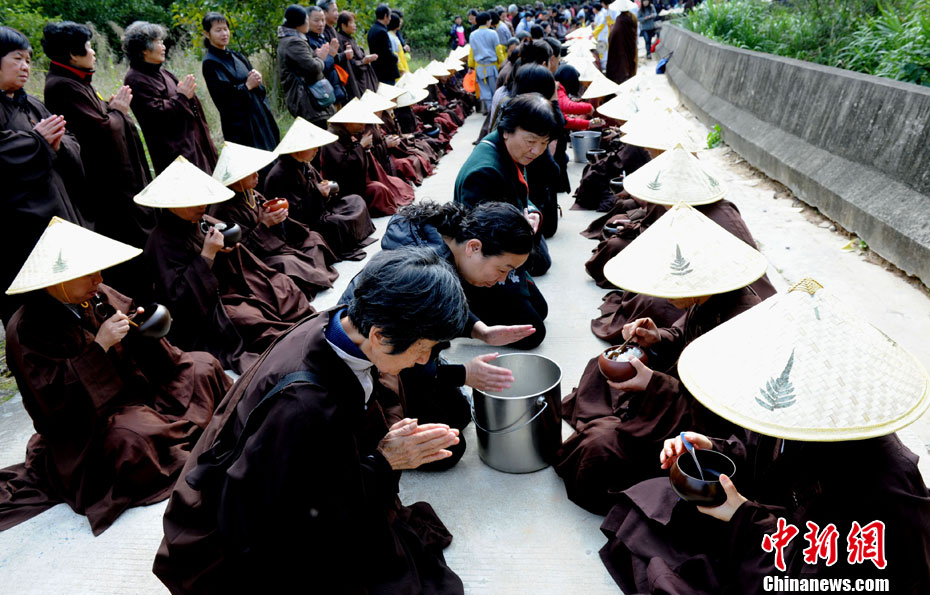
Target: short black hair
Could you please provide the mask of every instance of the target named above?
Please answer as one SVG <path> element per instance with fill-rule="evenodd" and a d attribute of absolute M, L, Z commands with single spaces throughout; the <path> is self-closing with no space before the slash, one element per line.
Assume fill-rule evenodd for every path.
<path fill-rule="evenodd" d="M 569 64 L 563 62 L 556 71 L 555 78 L 558 82 L 562 84 L 568 94 L 577 96 L 580 92 L 580 73 L 576 68 Z"/>
<path fill-rule="evenodd" d="M 51 60 L 67 65 L 70 61 L 71 55 L 80 56 L 87 55 L 86 43 L 92 39 L 93 34 L 88 26 L 69 21 L 57 23 L 48 23 L 44 28 L 43 33 L 42 46 L 45 53 Z"/>
<path fill-rule="evenodd" d="M 354 20 L 356 16 L 352 12 L 343 10 L 339 14 L 337 20 L 336 28 L 341 31 L 343 26 Z"/>
<path fill-rule="evenodd" d="M 488 23 L 490 19 L 490 16 L 488 12 L 482 12 L 477 15 L 476 20 L 476 25 L 480 26 Z"/>
<path fill-rule="evenodd" d="M 535 39 L 532 43 L 524 45 L 521 49 L 521 64 L 535 64 L 548 65 L 548 62 L 552 55 L 552 50 L 550 45 L 544 41 Z"/>
<path fill-rule="evenodd" d="M 375 18 L 379 21 L 390 15 L 391 11 L 390 7 L 386 4 L 379 4 L 375 10 Z"/>
<path fill-rule="evenodd" d="M 309 16 L 312 14 L 317 12 L 324 13 L 324 9 L 323 9 L 317 5 L 311 5 L 306 8 L 307 14 Z"/>
<path fill-rule="evenodd" d="M 205 14 L 202 20 L 202 27 L 205 32 L 209 32 L 214 24 L 218 22 L 228 24 L 227 18 L 221 13 L 214 11 L 212 11 Z"/>
<path fill-rule="evenodd" d="M 531 36 L 534 40 L 538 40 L 543 38 L 545 34 L 542 26 L 535 24 L 531 26 L 529 31 Z"/>
<path fill-rule="evenodd" d="M 295 28 L 303 26 L 307 18 L 307 11 L 303 6 L 296 4 L 292 4 L 287 7 L 284 14 L 285 18 L 284 24 L 286 27 Z"/>
<path fill-rule="evenodd" d="M 368 337 L 373 327 L 378 327 L 395 354 L 403 353 L 419 340 L 446 341 L 457 337 L 465 327 L 468 317 L 467 302 L 457 274 L 449 263 L 429 247 L 405 247 L 395 250 L 383 251 L 373 256 L 356 278 L 353 295 L 348 304 L 347 315 L 361 335 Z"/>
<path fill-rule="evenodd" d="M 554 95 L 556 88 L 555 80 L 552 74 L 547 67 L 536 64 L 528 64 L 520 67 L 514 76 L 511 90 L 514 96 L 529 93 L 536 93 L 548 98 Z"/>
<path fill-rule="evenodd" d="M 473 16 L 477 17 L 478 13 L 479 12 L 475 9 L 470 9 L 467 11 L 467 15 L 469 16 Z"/>
<path fill-rule="evenodd" d="M 518 127 L 534 134 L 554 139 L 561 133 L 562 123 L 550 101 L 537 93 L 528 93 L 513 97 L 503 106 L 498 128 L 501 132 L 513 133 Z"/>
<path fill-rule="evenodd" d="M 499 13 L 495 10 L 489 10 L 488 12 L 490 19 L 490 21 L 492 25 L 496 25 L 500 22 L 500 18 Z"/>
<path fill-rule="evenodd" d="M 534 246 L 534 231 L 520 210 L 511 204 L 493 201 L 483 202 L 473 208 L 450 201 L 442 204 L 426 200 L 416 202 L 400 209 L 395 217 L 405 219 L 418 226 L 426 223 L 434 226 L 439 233 L 461 243 L 476 239 L 482 242 L 482 254 L 489 257 L 507 253 L 521 255 L 529 254 Z"/>
<path fill-rule="evenodd" d="M 392 12 L 389 21 L 386 28 L 390 31 L 394 31 L 400 28 L 400 17 L 396 13 Z"/>
<path fill-rule="evenodd" d="M 561 57 L 562 53 L 562 44 L 555 38 L 550 36 L 546 36 L 542 40 L 549 44 L 552 50 L 552 55 L 554 56 Z"/>
<path fill-rule="evenodd" d="M 330 7 L 336 4 L 336 0 L 317 0 L 316 5 L 324 11 L 329 11 Z"/>
<path fill-rule="evenodd" d="M 0 26 L 0 58 L 12 52 L 20 50 L 32 51 L 32 47 L 27 37 L 16 29 L 4 26 Z"/>

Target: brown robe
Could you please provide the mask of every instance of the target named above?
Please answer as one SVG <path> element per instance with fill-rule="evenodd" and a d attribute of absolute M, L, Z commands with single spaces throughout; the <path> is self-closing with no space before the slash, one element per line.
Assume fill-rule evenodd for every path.
<path fill-rule="evenodd" d="M 103 532 L 126 508 L 165 500 L 197 439 L 210 420 L 215 406 L 232 384 L 217 360 L 205 352 L 183 352 L 165 340 L 141 337 L 133 331 L 106 352 L 94 340 L 101 324 L 117 309 L 125 313 L 135 309 L 130 299 L 101 284 L 98 290 L 99 301 L 73 310 L 41 290 L 30 294 L 27 302 L 13 317 L 7 331 L 7 353 L 22 393 L 23 403 L 37 430 L 29 443 L 25 463 L 0 472 L 0 531 L 22 521 L 59 502 L 67 502 L 75 512 L 86 515 L 95 536 Z"/>
<path fill-rule="evenodd" d="M 79 144 L 72 134 L 66 132 L 56 153 L 40 134 L 33 132 L 35 124 L 52 115 L 40 101 L 20 90 L 11 98 L 0 92 L 0 170 L 3 174 L 4 183 L 0 184 L 0 213 L 7 224 L 0 243 L 3 256 L 0 266 L 0 284 L 5 289 L 10 285 L 54 215 L 77 224 L 84 224 L 83 219 L 78 210 L 80 191 L 85 182 Z M 9 296 L 0 292 L 0 316 L 5 325 L 22 303 L 22 296 Z"/>
<path fill-rule="evenodd" d="M 451 536 L 426 502 L 403 507 L 397 497 L 399 476 L 375 448 L 398 413 L 396 395 L 386 390 L 374 373 L 374 392 L 367 404 L 358 378 L 327 342 L 323 332 L 335 312 L 330 310 L 304 321 L 282 336 L 238 382 L 217 410 L 217 414 L 197 446 L 173 492 L 164 519 L 165 534 L 152 570 L 175 593 L 288 592 L 301 585 L 319 593 L 399 593 L 452 594 L 464 592 L 461 581 L 445 564 L 441 550 L 451 542 Z M 311 370 L 316 380 L 290 384 L 256 410 L 260 401 L 288 373 Z M 231 467 L 215 465 L 219 456 L 244 436 L 244 448 Z"/>
<path fill-rule="evenodd" d="M 156 298 L 171 310 L 174 321 L 169 338 L 181 348 L 210 351 L 227 367 L 241 373 L 282 333 L 313 310 L 304 295 L 291 279 L 264 264 L 250 250 L 239 244 L 229 254 L 218 253 L 212 266 L 201 254 L 204 238 L 200 224 L 183 220 L 167 210 L 160 212 L 160 222 L 151 234 L 143 255 L 156 282 Z"/>
<path fill-rule="evenodd" d="M 662 327 L 662 323 L 655 318 L 668 310 L 664 303 L 668 300 L 635 294 L 627 291 L 614 291 L 606 295 L 600 309 L 602 315 L 592 320 L 591 327 L 592 331 L 598 338 L 612 343 L 620 340 L 622 327 L 629 322 L 644 316 L 653 317 L 657 324 Z M 753 248 L 757 248 L 754 239 L 735 205 L 724 199 L 710 204 L 694 207 L 716 223 Z M 603 278 L 603 265 L 624 247 L 619 241 L 612 242 L 608 240 L 601 243 L 598 247 L 597 254 L 586 264 L 586 268 L 600 286 L 611 286 L 607 280 Z M 766 274 L 749 286 L 764 300 L 777 293 Z M 595 259 L 600 268 L 594 267 Z"/>
<path fill-rule="evenodd" d="M 609 79 L 618 84 L 622 83 L 636 75 L 637 68 L 638 50 L 637 20 L 630 11 L 625 11 L 619 15 L 610 33 L 608 44 L 608 53 L 605 74 Z"/>
<path fill-rule="evenodd" d="M 380 125 L 369 127 L 373 134 L 373 143 L 371 153 L 387 173 L 411 184 L 420 185 L 426 175 L 422 165 L 418 160 L 408 156 L 402 156 L 393 149 L 388 148 L 386 140 Z"/>
<path fill-rule="evenodd" d="M 586 164 L 580 182 L 574 193 L 575 202 L 572 206 L 572 210 L 591 209 L 603 212 L 612 209 L 618 199 L 608 184 L 612 179 L 633 173 L 652 159 L 644 148 L 619 143 L 619 136 L 614 132 L 609 130 L 603 133 L 601 146 L 608 152 L 593 164 Z M 595 238 L 600 233 L 599 228 L 595 234 Z M 587 232 L 582 234 L 590 238 Z"/>
<path fill-rule="evenodd" d="M 363 60 L 367 54 L 354 38 L 340 30 L 335 33 L 339 43 L 339 51 L 344 54 L 347 47 L 353 49 L 354 55 L 347 70 L 349 74 L 349 80 L 345 86 L 349 98 L 361 98 L 365 90 L 377 91 L 379 84 L 377 76 L 371 64 L 363 64 Z"/>
<path fill-rule="evenodd" d="M 384 132 L 401 136 L 401 144 L 392 151 L 402 156 L 415 156 L 423 166 L 424 177 L 432 175 L 434 169 L 433 166 L 438 163 L 439 157 L 427 141 L 427 137 L 422 132 L 408 133 L 403 132 L 395 115 L 395 109 L 387 112 L 381 117 L 384 122 L 382 128 Z"/>
<path fill-rule="evenodd" d="M 701 335 L 759 303 L 759 297 L 749 287 L 713 296 L 704 304 L 693 306 L 671 327 L 660 329 L 661 342 L 653 347 L 648 366 L 655 371 L 644 392 L 626 393 L 611 388 L 599 370 L 596 357 L 589 361 L 577 388 L 562 401 L 562 416 L 577 431 L 562 444 L 556 456 L 555 469 L 565 482 L 568 498 L 595 514 L 605 514 L 614 503 L 615 493 L 643 479 L 660 473 L 656 457 L 665 439 L 685 429 L 709 432 L 730 426 L 694 400 L 677 378 L 675 362 L 686 345 Z"/>
<path fill-rule="evenodd" d="M 213 143 L 201 103 L 196 95 L 189 99 L 178 91 L 178 78 L 172 73 L 158 65 L 143 63 L 133 63 L 127 73 L 123 83 L 131 87 L 133 94 L 131 108 L 142 130 L 156 173 L 160 173 L 180 155 L 208 174 L 212 174 L 217 162 L 217 153 Z"/>
<path fill-rule="evenodd" d="M 742 430 L 728 441 L 714 439 L 714 449 L 726 453 L 736 462 L 735 486 L 749 501 L 741 505 L 729 522 L 723 522 L 698 512 L 695 506 L 677 498 L 665 476 L 647 480 L 624 491 L 600 528 L 609 540 L 599 553 L 605 565 L 624 593 L 664 593 L 678 595 L 745 594 L 762 592 L 764 577 L 825 579 L 873 579 L 888 579 L 891 592 L 914 595 L 930 593 L 930 494 L 917 467 L 918 457 L 904 446 L 896 434 L 866 440 L 829 443 L 788 442 Z M 847 560 L 847 537 L 854 521 L 862 526 L 877 520 L 884 522 L 885 570 L 878 569 L 870 560 L 851 565 Z M 816 523 L 821 532 L 832 522 L 838 531 L 836 564 L 828 567 L 822 558 L 815 564 L 804 563 L 801 551 L 809 545 L 804 536 L 809 521 Z M 773 553 L 762 550 L 762 536 L 774 534 L 779 516 L 800 530 L 785 550 L 786 573 L 775 569 Z"/>
<path fill-rule="evenodd" d="M 322 176 L 312 165 L 305 164 L 288 155 L 281 155 L 265 179 L 265 195 L 274 198 L 286 198 L 289 202 L 290 216 L 323 236 L 330 247 L 342 260 L 363 260 L 366 254 L 362 249 L 376 240 L 370 236 L 376 231 L 364 200 L 359 194 L 332 193 L 324 198 L 317 185 L 324 180 Z"/>
<path fill-rule="evenodd" d="M 339 274 L 331 264 L 339 261 L 322 236 L 298 221 L 289 217 L 284 222 L 271 228 L 260 223 L 259 212 L 266 197 L 254 191 L 243 192 L 237 191 L 232 199 L 212 206 L 211 215 L 227 223 L 236 223 L 243 229 L 241 243 L 271 268 L 288 276 L 304 293 L 310 301 L 318 292 L 332 287 Z"/>

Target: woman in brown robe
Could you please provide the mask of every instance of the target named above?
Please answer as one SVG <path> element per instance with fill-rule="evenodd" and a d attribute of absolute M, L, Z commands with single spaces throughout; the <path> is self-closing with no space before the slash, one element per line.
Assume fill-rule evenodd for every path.
<path fill-rule="evenodd" d="M 211 419 L 214 407 L 232 385 L 218 361 L 208 353 L 181 351 L 163 338 L 146 337 L 131 328 L 127 314 L 137 312 L 132 300 L 101 283 L 101 273 L 93 272 L 69 279 L 72 275 L 108 266 L 139 254 L 139 250 L 55 219 L 29 259 L 37 265 L 19 276 L 10 291 L 32 290 L 7 327 L 7 354 L 36 432 L 29 442 L 25 464 L 0 471 L 0 531 L 22 521 L 63 500 L 76 512 L 87 516 L 94 534 L 99 536 L 126 508 L 165 500 L 198 437 Z M 36 278 L 35 270 L 43 271 L 43 278 Z"/>
<path fill-rule="evenodd" d="M 270 267 L 289 276 L 311 301 L 318 292 L 330 288 L 339 275 L 332 266 L 338 259 L 321 235 L 300 222 L 289 217 L 289 207 L 271 210 L 264 197 L 255 190 L 259 180 L 258 171 L 275 160 L 275 153 L 226 142 L 214 178 L 235 191 L 233 199 L 212 205 L 210 215 L 228 224 L 237 223 L 242 230 L 241 243 Z"/>
<path fill-rule="evenodd" d="M 159 176 L 135 199 L 137 203 L 165 209 L 159 213 L 159 223 L 150 235 L 144 255 L 155 282 L 155 293 L 158 300 L 168 306 L 175 320 L 169 339 L 181 348 L 206 350 L 212 353 L 227 367 L 239 372 L 245 369 L 282 333 L 299 320 L 313 312 L 304 294 L 289 277 L 269 267 L 242 244 L 225 249 L 222 233 L 213 227 L 218 221 L 206 215 L 207 204 L 229 199 L 233 193 L 186 162 L 179 160 Z"/>
<path fill-rule="evenodd" d="M 127 27 L 123 46 L 131 63 L 124 82 L 131 89 L 133 96 L 132 109 L 141 126 L 156 173 L 160 173 L 180 155 L 208 174 L 212 173 L 217 161 L 217 155 L 200 101 L 195 94 L 196 82 L 193 74 L 188 74 L 182 82 L 172 73 L 161 67 L 167 57 L 164 43 L 167 33 L 161 25 L 138 21 Z"/>
<path fill-rule="evenodd" d="M 336 37 L 339 42 L 339 51 L 344 53 L 347 48 L 353 50 L 353 58 L 348 61 L 350 66 L 349 73 L 349 80 L 345 88 L 350 98 L 359 98 L 363 95 L 365 90 L 377 91 L 379 84 L 378 79 L 371 64 L 378 58 L 377 54 L 367 54 L 354 38 L 356 30 L 356 19 L 353 13 L 343 10 L 339 15 L 336 26 Z"/>
<path fill-rule="evenodd" d="M 319 151 L 319 147 L 335 140 L 334 136 L 302 119 L 297 119 L 276 150 L 280 156 L 272 168 L 265 182 L 265 195 L 275 198 L 283 198 L 288 201 L 290 216 L 320 234 L 341 260 L 361 260 L 366 256 L 362 248 L 374 242 L 370 236 L 376 231 L 363 198 L 357 194 L 341 193 L 334 183 L 324 179 L 312 164 Z"/>
<path fill-rule="evenodd" d="M 637 29 L 638 25 L 636 17 L 628 10 L 620 13 L 610 33 L 608 44 L 608 53 L 605 74 L 609 79 L 618 84 L 622 83 L 636 75 L 638 58 L 638 40 Z"/>

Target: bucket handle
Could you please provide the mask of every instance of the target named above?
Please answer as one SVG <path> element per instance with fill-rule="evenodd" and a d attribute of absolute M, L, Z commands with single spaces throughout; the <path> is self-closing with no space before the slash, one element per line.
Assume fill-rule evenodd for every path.
<path fill-rule="evenodd" d="M 536 399 L 535 404 L 537 407 L 541 407 L 529 420 L 519 426 L 515 426 L 529 413 L 529 409 L 519 418 L 511 424 L 499 430 L 490 430 L 483 427 L 479 424 L 475 416 L 475 412 L 473 406 L 471 409 L 471 417 L 476 427 L 489 434 L 505 434 L 513 432 L 523 428 L 530 424 L 534 421 L 545 411 L 548 406 L 548 402 L 545 397 L 541 395 Z"/>

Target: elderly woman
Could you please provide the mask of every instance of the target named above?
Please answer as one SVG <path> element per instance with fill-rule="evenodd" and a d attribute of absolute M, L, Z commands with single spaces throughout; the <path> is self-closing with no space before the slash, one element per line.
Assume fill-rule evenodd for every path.
<path fill-rule="evenodd" d="M 458 431 L 441 424 L 424 424 L 396 415 L 396 397 L 382 385 L 383 380 L 417 363 L 427 363 L 434 346 L 459 334 L 467 319 L 466 301 L 454 271 L 434 251 L 409 249 L 378 253 L 358 277 L 352 302 L 321 313 L 293 327 L 236 386 L 202 438 L 174 491 L 165 516 L 165 536 L 155 560 L 154 573 L 174 592 L 249 592 L 269 587 L 285 591 L 310 581 L 315 592 L 463 594 L 462 581 L 446 566 L 441 551 L 452 538 L 428 504 L 401 505 L 398 496 L 399 471 L 449 457 L 448 448 L 458 442 Z"/>
<path fill-rule="evenodd" d="M 339 54 L 339 42 L 335 38 L 327 39 L 325 35 L 326 23 L 326 14 L 322 8 L 316 5 L 312 5 L 307 8 L 309 27 L 307 38 L 310 48 L 315 52 L 325 48 L 327 53 L 322 57 L 324 61 L 323 76 L 333 86 L 336 105 L 343 105 L 347 100 L 346 92 L 337 69 Z"/>
<path fill-rule="evenodd" d="M 57 216 L 79 224 L 83 220 L 75 207 L 84 179 L 78 142 L 65 129 L 66 120 L 60 115 L 54 115 L 37 99 L 28 95 L 24 89 L 31 71 L 32 48 L 27 38 L 16 30 L 0 25 L 0 165 L 5 179 L 2 206 L 3 221 L 8 222 L 0 247 L 4 255 L 0 269 L 0 283 L 8 285 L 24 262 L 51 218 Z M 3 295 L 0 301 L 0 317 L 5 325 L 20 304 L 20 299 Z"/>
<path fill-rule="evenodd" d="M 363 95 L 365 90 L 377 91 L 379 83 L 378 78 L 371 64 L 378 59 L 378 54 L 367 54 L 358 44 L 354 37 L 357 29 L 355 15 L 347 11 L 343 11 L 339 14 L 336 26 L 337 36 L 340 46 L 340 52 L 344 53 L 348 50 L 352 50 L 353 56 L 349 61 L 350 66 L 349 73 L 349 81 L 346 86 L 348 97 L 353 98 L 359 98 Z"/>
<path fill-rule="evenodd" d="M 134 326 L 146 313 L 135 307 L 132 300 L 103 284 L 100 270 L 138 256 L 142 250 L 110 239 L 54 217 L 8 292 L 25 294 L 25 302 L 7 326 L 7 355 L 36 431 L 29 443 L 25 465 L 8 469 L 39 489 L 28 491 L 14 481 L 0 486 L 0 506 L 6 517 L 29 504 L 32 514 L 63 500 L 77 513 L 86 515 L 95 536 L 101 534 L 125 509 L 166 499 L 196 441 L 211 418 L 215 407 L 232 384 L 217 360 L 208 353 L 182 351 L 164 339 L 144 335 Z M 7 518 L 0 520 L 0 530 L 8 528 Z"/>
<path fill-rule="evenodd" d="M 202 69 L 209 93 L 220 114 L 224 140 L 265 150 L 272 150 L 280 140 L 280 134 L 268 102 L 262 76 L 243 54 L 229 49 L 231 34 L 226 17 L 217 12 L 207 12 L 202 21 L 206 51 L 203 58 Z"/>
<path fill-rule="evenodd" d="M 331 85 L 325 79 L 324 71 L 330 50 L 328 45 L 312 51 L 307 39 L 310 24 L 306 9 L 297 4 L 288 6 L 285 12 L 285 24 L 277 28 L 278 44 L 277 57 L 279 74 L 285 96 L 285 103 L 290 113 L 295 117 L 299 116 L 316 125 L 325 128 L 327 119 L 335 112 L 334 104 L 335 98 Z M 329 95 L 325 97 L 320 93 L 328 88 Z"/>
<path fill-rule="evenodd" d="M 168 33 L 163 26 L 137 20 L 127 28 L 124 35 L 124 49 L 131 64 L 123 83 L 131 88 L 134 100 L 130 106 L 142 129 L 156 173 L 161 173 L 176 157 L 181 156 L 209 174 L 216 165 L 217 155 L 200 101 L 195 94 L 196 82 L 193 74 L 186 75 L 183 81 L 162 66 L 166 59 L 165 39 Z"/>

